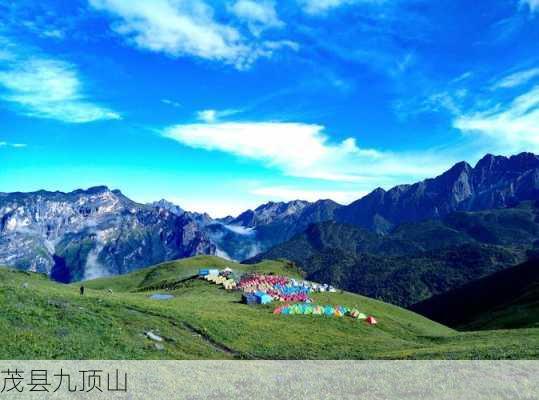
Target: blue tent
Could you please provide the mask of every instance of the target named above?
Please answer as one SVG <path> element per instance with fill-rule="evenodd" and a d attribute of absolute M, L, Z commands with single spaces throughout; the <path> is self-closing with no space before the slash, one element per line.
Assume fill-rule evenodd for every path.
<path fill-rule="evenodd" d="M 335 311 L 333 307 L 328 305 L 324 307 L 324 314 L 327 316 L 333 316 L 335 313 Z"/>
<path fill-rule="evenodd" d="M 248 293 L 243 295 L 242 298 L 243 303 L 250 305 L 254 305 L 258 303 L 258 301 L 256 295 L 252 293 Z"/>
<path fill-rule="evenodd" d="M 258 291 L 255 294 L 257 301 L 258 304 L 268 304 L 272 302 L 273 300 L 273 298 L 269 295 L 266 293 Z"/>

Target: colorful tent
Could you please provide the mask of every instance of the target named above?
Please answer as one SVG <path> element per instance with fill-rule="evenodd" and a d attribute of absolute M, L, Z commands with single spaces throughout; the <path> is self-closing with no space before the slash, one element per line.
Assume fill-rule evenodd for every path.
<path fill-rule="evenodd" d="M 374 325 L 378 323 L 376 319 L 372 316 L 370 316 L 366 318 L 366 322 L 371 325 Z"/>
<path fill-rule="evenodd" d="M 329 305 L 324 307 L 324 315 L 329 316 L 333 316 L 335 313 L 335 311 L 333 307 Z"/>

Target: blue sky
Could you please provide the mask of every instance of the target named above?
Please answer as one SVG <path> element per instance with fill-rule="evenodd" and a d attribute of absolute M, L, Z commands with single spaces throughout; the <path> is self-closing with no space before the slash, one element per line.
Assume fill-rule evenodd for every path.
<path fill-rule="evenodd" d="M 462 0 L 260 0 L 170 0 L 0 1 L 0 191 L 71 190 L 104 183 L 143 203 L 164 197 L 188 209 L 208 212 L 215 216 L 234 214 L 269 200 L 332 198 L 345 204 L 380 186 L 385 188 L 436 175 L 462 159 L 474 163 L 486 152 L 510 155 L 522 151 L 539 152 L 539 0 L 485 0 L 475 4 Z"/>

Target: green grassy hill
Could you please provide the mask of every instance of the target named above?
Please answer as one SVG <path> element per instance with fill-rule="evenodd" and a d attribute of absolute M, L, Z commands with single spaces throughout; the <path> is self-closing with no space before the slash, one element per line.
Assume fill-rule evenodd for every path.
<path fill-rule="evenodd" d="M 463 330 L 478 329 L 503 329 L 526 328 L 530 327 L 539 328 L 539 260 L 535 259 L 470 283 L 462 287 L 424 301 L 412 306 L 412 310 L 440 322 Z"/>
<path fill-rule="evenodd" d="M 167 263 L 120 277 L 100 279 L 85 283 L 86 295 L 80 297 L 77 285 L 65 285 L 52 282 L 42 275 L 0 268 L 0 357 L 5 359 L 329 359 L 458 358 L 539 358 L 539 329 L 526 330 L 460 333 L 402 308 L 350 293 L 320 293 L 313 296 L 317 303 L 353 306 L 368 314 L 374 315 L 380 322 L 374 327 L 348 317 L 341 318 L 317 316 L 277 315 L 272 314 L 274 306 L 248 306 L 240 303 L 241 293 L 228 292 L 218 286 L 191 277 L 201 266 L 230 267 L 237 270 L 271 272 L 292 276 L 299 274 L 288 262 L 275 261 L 252 265 L 240 265 L 217 258 L 204 256 Z M 148 289 L 168 285 L 175 288 L 166 292 L 174 295 L 174 299 L 162 301 L 150 299 Z M 149 330 L 157 334 L 165 340 L 158 344 L 144 336 Z"/>

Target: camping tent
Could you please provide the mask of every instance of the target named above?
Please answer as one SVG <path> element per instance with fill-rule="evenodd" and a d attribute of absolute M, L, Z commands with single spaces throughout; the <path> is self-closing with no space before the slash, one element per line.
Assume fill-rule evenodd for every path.
<path fill-rule="evenodd" d="M 374 325 L 378 323 L 376 319 L 372 316 L 370 316 L 366 318 L 366 322 L 371 325 Z"/>
<path fill-rule="evenodd" d="M 255 295 L 251 293 L 247 294 L 244 294 L 242 297 L 242 301 L 244 304 L 253 305 L 257 304 L 257 299 Z"/>
<path fill-rule="evenodd" d="M 324 315 L 329 316 L 333 316 L 335 312 L 334 308 L 333 307 L 328 305 L 324 307 Z"/>
<path fill-rule="evenodd" d="M 273 300 L 273 298 L 269 295 L 266 293 L 259 291 L 254 293 L 258 304 L 268 304 L 272 302 Z"/>

